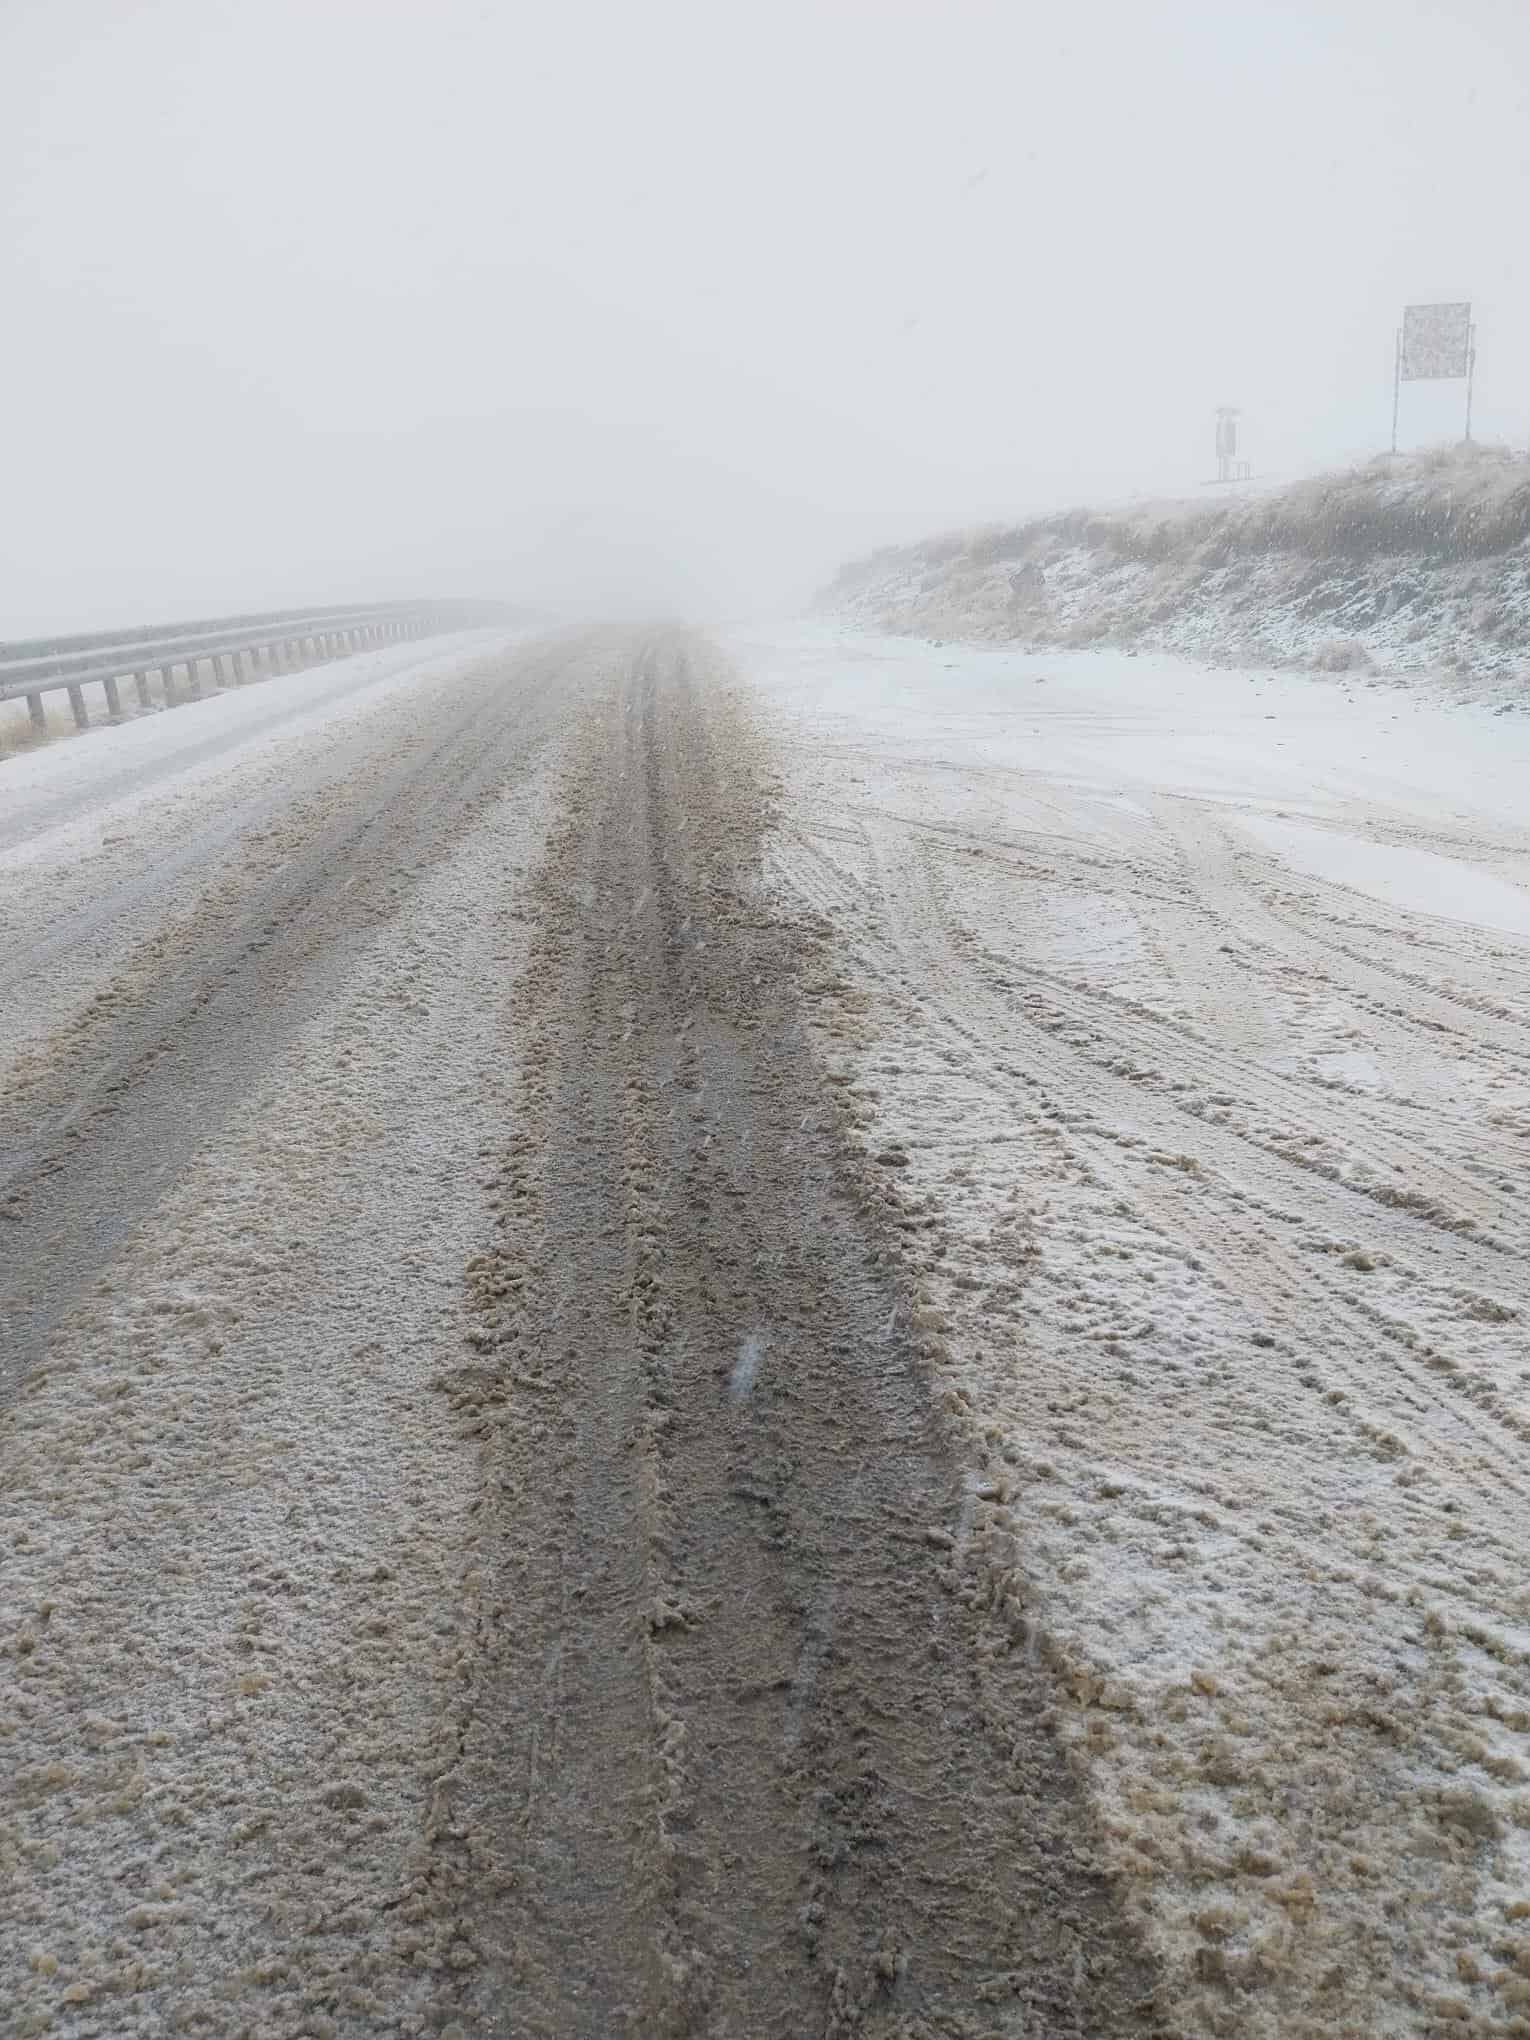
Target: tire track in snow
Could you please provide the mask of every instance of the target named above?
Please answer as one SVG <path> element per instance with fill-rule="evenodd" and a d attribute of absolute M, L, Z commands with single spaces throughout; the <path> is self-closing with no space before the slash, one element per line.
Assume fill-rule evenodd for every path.
<path fill-rule="evenodd" d="M 1524 1265 L 1517 1185 L 1504 1181 L 1522 1085 L 1509 1041 L 1473 1048 L 1471 994 L 1438 1029 L 1405 984 L 1353 986 L 1330 954 L 1309 1002 L 1287 947 L 1248 942 L 1230 906 L 1254 1030 L 1200 970 L 1222 909 L 1199 895 L 1167 834 L 1099 844 L 1092 801 L 1109 761 L 1072 808 L 1079 855 L 1029 832 L 1033 779 L 1055 788 L 1044 746 L 1015 745 L 1009 802 L 944 767 L 922 782 L 902 731 L 861 749 L 854 777 L 818 755 L 816 723 L 785 707 L 790 794 L 772 850 L 776 881 L 818 918 L 841 963 L 825 980 L 814 1035 L 870 1155 L 894 1147 L 904 1158 L 904 1262 L 951 1341 L 952 1377 L 1017 1473 L 1009 1523 L 1033 1554 L 1042 1639 L 1073 1699 L 1072 1742 L 1167 1964 L 1186 2032 L 1260 2035 L 1450 2018 L 1498 2031 L 1506 1976 L 1493 1928 L 1524 1885 L 1521 1782 L 1530 1752 L 1530 1603 L 1523 1594 L 1527 1400 L 1513 1366 Z M 1267 1145 L 1286 1121 L 1430 1185 L 1447 1221 L 1453 1199 L 1500 1247 L 1355 1194 Z M 1337 1098 L 1318 1077 L 1349 1025 L 1371 1023 L 1380 1065 Z M 920 705 L 944 754 L 946 677 L 934 671 Z M 1423 1860 L 1440 1867 L 1427 1907 L 1397 1906 Z M 1236 1123 L 1207 1127 L 1184 1104 L 1215 1091 Z M 1187 918 L 1204 931 L 1188 962 L 1168 954 Z M 1457 1043 L 1476 1054 L 1455 1097 L 1446 1088 Z M 1476 1172 L 1467 1108 L 1491 1111 Z M 1297 885 L 1274 904 L 1302 920 Z"/>
<path fill-rule="evenodd" d="M 461 1986 L 462 2009 L 488 2032 L 884 2036 L 1026 2029 L 1091 2036 L 1149 2029 L 1148 1981 L 1106 1887 L 1091 1876 L 1089 1833 L 1046 1725 L 1050 1678 L 981 1616 L 974 1495 L 931 1393 L 911 1312 L 845 1170 L 835 1111 L 806 1058 L 795 987 L 805 967 L 798 936 L 761 898 L 756 862 L 763 823 L 755 733 L 694 642 L 650 640 L 593 729 L 541 887 L 533 1049 L 517 1134 L 503 1158 L 501 1232 L 474 1271 L 482 1322 L 458 1401 L 491 1431 L 482 1540 L 494 1608 L 439 1855 L 438 1886 L 479 1956 Z M 546 1669 L 560 1639 L 555 1707 Z"/>

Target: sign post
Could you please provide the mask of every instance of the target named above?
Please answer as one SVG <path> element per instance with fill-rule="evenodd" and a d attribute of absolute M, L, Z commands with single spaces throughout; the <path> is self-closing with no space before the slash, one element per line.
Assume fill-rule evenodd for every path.
<path fill-rule="evenodd" d="M 1218 469 L 1217 479 L 1224 482 L 1231 479 L 1237 444 L 1236 408 L 1223 406 L 1216 412 L 1216 449 Z"/>
<path fill-rule="evenodd" d="M 1391 452 L 1395 456 L 1397 449 L 1397 440 L 1402 356 L 1402 329 L 1398 328 L 1395 335 L 1394 392 L 1392 419 Z"/>
<path fill-rule="evenodd" d="M 1216 434 L 1217 482 L 1225 482 L 1246 479 L 1250 471 L 1249 462 L 1238 458 L 1238 428 L 1239 408 L 1230 406 L 1219 406 L 1216 411 Z"/>
<path fill-rule="evenodd" d="M 1475 359 L 1475 327 L 1471 319 L 1470 301 L 1406 306 L 1396 338 L 1392 443 L 1392 453 L 1396 453 L 1400 383 L 1405 380 L 1466 379 L 1465 439 L 1470 442 Z"/>

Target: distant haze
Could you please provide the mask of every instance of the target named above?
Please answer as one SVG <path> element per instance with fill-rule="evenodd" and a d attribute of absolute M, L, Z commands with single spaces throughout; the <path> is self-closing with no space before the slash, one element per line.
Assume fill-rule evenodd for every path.
<path fill-rule="evenodd" d="M 787 0 L 501 5 L 435 0 L 7 0 L 0 7 L 0 474 L 0 634 L 319 599 L 468 591 L 599 610 L 667 608 L 696 616 L 796 602 L 846 554 L 947 523 L 1143 491 L 1193 490 L 1213 468 L 1212 408 L 1236 402 L 1255 467 L 1291 473 L 1387 445 L 1393 327 L 1406 299 L 1471 297 L 1479 326 L 1478 435 L 1530 441 L 1530 7 L 1516 0 L 1073 0 L 1052 10 L 1013 0 Z M 1453 383 L 1404 390 L 1404 443 L 1460 435 L 1462 389 Z"/>

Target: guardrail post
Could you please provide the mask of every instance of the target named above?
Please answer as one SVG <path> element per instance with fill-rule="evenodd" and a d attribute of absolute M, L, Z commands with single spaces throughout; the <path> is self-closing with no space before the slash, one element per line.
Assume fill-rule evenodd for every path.
<path fill-rule="evenodd" d="M 198 699 L 201 695 L 201 687 L 199 675 L 199 661 L 195 657 L 185 660 L 189 694 L 191 698 Z"/>
<path fill-rule="evenodd" d="M 45 733 L 47 726 L 46 712 L 41 694 L 34 694 L 27 695 L 26 700 L 29 714 L 33 727 L 40 732 Z"/>
<path fill-rule="evenodd" d="M 161 677 L 165 707 L 177 706 L 177 697 L 173 677 L 174 671 L 173 664 L 166 664 L 161 670 Z"/>
<path fill-rule="evenodd" d="M 67 688 L 68 699 L 77 727 L 82 730 L 88 728 L 89 721 L 82 690 L 79 685 L 71 683 Z"/>
<path fill-rule="evenodd" d="M 237 647 L 232 651 L 231 658 L 234 681 L 235 685 L 243 685 L 247 679 L 243 649 Z"/>
<path fill-rule="evenodd" d="M 216 653 L 213 658 L 214 673 L 216 685 L 220 688 L 228 685 L 229 677 L 223 653 Z"/>
<path fill-rule="evenodd" d="M 150 710 L 151 704 L 147 671 L 137 671 L 134 676 L 136 691 L 141 711 Z"/>
<path fill-rule="evenodd" d="M 122 712 L 116 676 L 108 676 L 103 683 L 109 714 L 114 721 L 120 720 Z"/>

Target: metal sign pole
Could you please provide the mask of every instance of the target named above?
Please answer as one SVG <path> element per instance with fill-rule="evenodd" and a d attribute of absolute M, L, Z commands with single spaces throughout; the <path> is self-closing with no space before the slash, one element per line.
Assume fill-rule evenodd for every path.
<path fill-rule="evenodd" d="M 1470 445 L 1472 437 L 1471 427 L 1475 361 L 1475 324 L 1471 324 L 1469 331 L 1467 366 L 1466 414 L 1465 427 L 1465 442 Z"/>
<path fill-rule="evenodd" d="M 1391 452 L 1395 456 L 1397 449 L 1397 440 L 1401 371 L 1402 339 L 1402 330 L 1399 326 L 1395 335 L 1394 384 L 1394 396 L 1392 420 Z"/>

